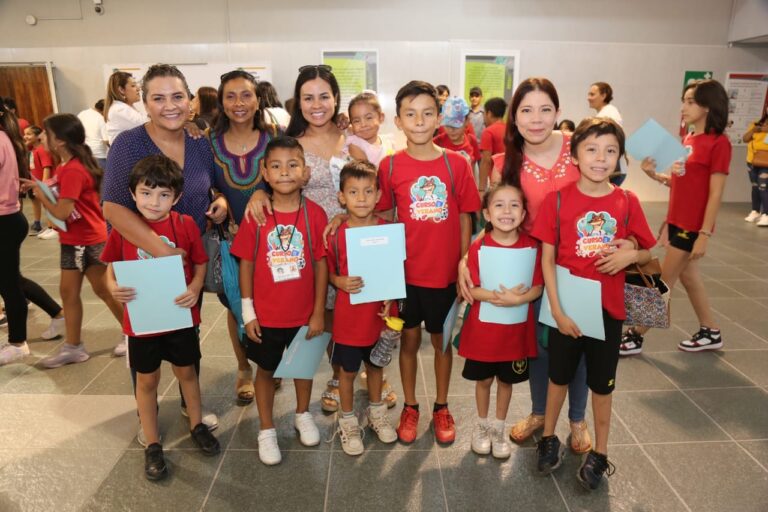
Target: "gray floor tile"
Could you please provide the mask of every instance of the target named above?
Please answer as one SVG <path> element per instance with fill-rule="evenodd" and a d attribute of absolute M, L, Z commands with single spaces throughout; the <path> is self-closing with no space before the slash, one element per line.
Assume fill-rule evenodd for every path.
<path fill-rule="evenodd" d="M 190 420 L 182 415 L 180 411 L 180 400 L 175 397 L 167 397 L 160 402 L 159 421 L 160 431 L 163 437 L 163 446 L 167 449 L 180 449 L 197 450 L 196 446 L 190 437 Z M 220 426 L 213 432 L 219 441 L 222 447 L 226 447 L 235 431 L 235 427 L 240 418 L 242 410 L 237 407 L 233 407 L 232 400 L 228 397 L 207 396 L 203 395 L 203 408 L 204 412 L 217 414 Z M 137 420 L 131 420 L 130 434 L 134 437 L 138 429 L 138 424 Z M 132 442 L 130 448 L 139 448 L 138 442 Z"/>
<path fill-rule="evenodd" d="M 616 387 L 616 391 L 669 390 L 674 389 L 674 385 L 654 366 L 644 357 L 621 358 L 617 370 Z"/>
<path fill-rule="evenodd" d="M 768 385 L 768 349 L 764 350 L 742 351 L 726 351 L 721 354 L 721 357 L 734 366 L 757 384 L 763 386 Z"/>
<path fill-rule="evenodd" d="M 44 369 L 37 365 L 24 375 L 22 379 L 15 379 L 2 388 L 2 393 L 37 394 L 43 393 L 50 394 L 76 394 L 80 392 L 109 365 L 112 359 L 104 357 L 93 357 L 84 363 L 72 364 L 54 369 Z"/>
<path fill-rule="evenodd" d="M 764 467 L 768 468 L 768 440 L 764 440 L 760 441 L 744 441 L 740 443 L 745 449 L 761 463 Z"/>
<path fill-rule="evenodd" d="M 200 384 L 201 391 L 204 395 L 211 396 L 225 396 L 231 398 L 234 402 L 235 396 L 235 385 L 237 370 L 237 363 L 235 357 L 205 357 L 201 359 Z M 179 390 L 178 386 L 174 384 L 167 390 L 167 394 L 171 396 L 179 396 Z"/>
<path fill-rule="evenodd" d="M 744 512 L 761 512 L 768 509 L 768 474 L 761 468 L 735 443 L 708 443 L 698 444 L 647 446 L 646 449 L 673 486 L 692 510 L 703 512 L 720 512 L 728 510 Z M 713 461 L 717 461 L 717 470 L 713 470 Z"/>
<path fill-rule="evenodd" d="M 763 439 L 768 438 L 768 394 L 761 388 L 751 388 L 749 389 L 729 389 L 690 391 L 687 394 L 736 440 L 747 439 Z"/>
<path fill-rule="evenodd" d="M 715 353 L 696 353 L 676 352 L 674 353 L 652 354 L 645 355 L 658 369 L 670 378 L 677 385 L 682 388 L 736 387 L 753 385 L 754 384 L 723 361 Z"/>

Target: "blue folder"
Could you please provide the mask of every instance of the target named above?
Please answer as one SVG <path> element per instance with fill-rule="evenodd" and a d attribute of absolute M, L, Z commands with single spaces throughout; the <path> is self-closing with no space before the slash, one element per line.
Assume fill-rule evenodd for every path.
<path fill-rule="evenodd" d="M 302 326 L 283 355 L 280 363 L 274 373 L 275 378 L 311 379 L 314 377 L 331 337 L 330 333 L 323 333 L 310 339 L 306 339 L 308 328 L 307 326 Z"/>
<path fill-rule="evenodd" d="M 626 151 L 634 158 L 641 161 L 648 156 L 656 160 L 657 172 L 662 172 L 666 170 L 677 160 L 685 160 L 688 154 L 686 149 L 676 137 L 671 134 L 656 121 L 650 118 L 626 140 Z"/>
<path fill-rule="evenodd" d="M 556 269 L 557 287 L 558 296 L 563 313 L 574 321 L 581 331 L 582 335 L 601 340 L 605 340 L 605 335 L 602 310 L 602 294 L 600 281 L 573 276 L 567 268 L 557 265 Z M 557 324 L 552 316 L 551 309 L 546 289 L 545 291 L 539 318 L 539 322 L 557 328 Z"/>
<path fill-rule="evenodd" d="M 58 200 L 49 186 L 42 181 L 35 178 L 35 181 L 38 185 L 43 193 L 49 201 L 55 205 L 58 203 Z M 49 212 L 47 212 L 46 215 L 49 221 L 62 231 L 65 232 L 67 231 L 67 227 L 65 222 L 55 217 Z"/>
<path fill-rule="evenodd" d="M 480 279 L 482 288 L 488 290 L 500 290 L 500 284 L 507 288 L 513 288 L 521 284 L 529 288 L 532 282 L 537 250 L 536 248 L 520 248 L 516 249 L 481 246 L 479 253 Z M 479 319 L 484 322 L 509 325 L 526 322 L 529 304 L 509 307 L 496 306 L 487 302 L 480 302 Z"/>
<path fill-rule="evenodd" d="M 460 302 L 458 298 L 454 302 L 447 315 L 443 325 L 443 344 L 442 349 L 444 353 L 453 338 L 453 333 L 456 322 L 458 318 Z"/>
<path fill-rule="evenodd" d="M 133 331 L 140 335 L 171 331 L 193 327 L 191 310 L 174 304 L 175 298 L 185 292 L 187 288 L 184 275 L 182 259 L 180 255 L 142 260 L 114 262 L 113 266 L 118 286 L 134 288 L 136 292 L 136 298 L 127 304 L 128 313 Z"/>
<path fill-rule="evenodd" d="M 350 304 L 357 304 L 401 298 L 405 298 L 404 262 L 406 258 L 404 225 L 399 223 L 353 228 L 346 229 L 346 241 L 348 268 L 348 275 L 361 277 L 364 285 L 359 294 L 350 294 Z"/>

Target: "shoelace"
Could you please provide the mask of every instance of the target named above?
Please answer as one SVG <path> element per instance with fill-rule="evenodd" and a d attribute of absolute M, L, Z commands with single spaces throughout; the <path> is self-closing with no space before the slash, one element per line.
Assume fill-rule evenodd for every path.
<path fill-rule="evenodd" d="M 437 425 L 441 428 L 446 428 L 450 427 L 455 424 L 453 417 L 449 414 L 441 414 L 443 413 L 434 415 L 434 421 L 440 425 Z"/>
<path fill-rule="evenodd" d="M 592 467 L 593 471 L 597 470 L 605 474 L 606 477 L 610 477 L 614 474 L 616 469 L 615 465 L 606 458 L 604 463 L 600 458 L 590 456 L 586 465 L 587 468 Z"/>
<path fill-rule="evenodd" d="M 334 425 L 336 426 L 331 428 L 332 432 L 331 436 L 326 438 L 325 443 L 332 443 L 337 436 L 339 436 L 343 443 L 349 439 L 349 435 L 347 431 L 343 430 L 339 422 L 339 414 L 338 412 L 334 414 Z M 353 427 L 349 430 L 358 430 L 362 441 L 365 437 L 365 432 L 363 428 L 359 425 L 359 419 L 357 427 Z"/>
<path fill-rule="evenodd" d="M 378 417 L 374 417 L 372 422 L 371 417 L 367 418 L 367 423 L 374 431 L 378 433 L 382 428 L 387 427 L 394 430 L 394 427 L 391 422 L 387 414 L 386 413 Z"/>

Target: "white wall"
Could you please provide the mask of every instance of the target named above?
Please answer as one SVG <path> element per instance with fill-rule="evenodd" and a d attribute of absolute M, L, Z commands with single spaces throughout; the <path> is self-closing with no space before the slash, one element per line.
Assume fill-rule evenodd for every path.
<path fill-rule="evenodd" d="M 254 8 L 247 0 L 163 0 L 105 0 L 106 15 L 93 15 L 91 0 L 82 0 L 84 19 L 72 21 L 41 21 L 35 28 L 24 25 L 22 16 L 50 11 L 59 16 L 80 15 L 76 0 L 6 1 L 0 4 L 0 62 L 52 61 L 56 67 L 57 90 L 62 111 L 77 111 L 103 94 L 102 64 L 138 62 L 222 62 L 273 61 L 273 79 L 283 100 L 290 95 L 298 66 L 318 61 L 321 49 L 379 49 L 380 95 L 390 122 L 394 114 L 393 99 L 398 87 L 414 77 L 459 88 L 460 52 L 466 49 L 520 49 L 522 76 L 544 75 L 551 79 L 559 90 L 563 116 L 576 120 L 589 114 L 585 96 L 590 83 L 600 80 L 611 83 L 628 132 L 635 130 L 647 117 L 654 117 L 672 132 L 676 132 L 684 70 L 710 70 L 722 81 L 727 71 L 768 71 L 768 51 L 764 48 L 730 48 L 726 46 L 732 3 L 720 0 L 647 0 L 641 3 L 628 0 L 548 0 L 406 1 L 374 2 L 369 9 L 362 0 L 336 0 L 331 8 L 304 0 L 283 0 L 276 6 Z M 748 201 L 750 191 L 744 171 L 745 149 L 735 148 L 731 176 L 725 194 L 725 201 Z M 642 175 L 633 163 L 628 184 L 645 200 L 666 200 L 666 191 Z M 384 129 L 394 131 L 390 123 Z"/>
<path fill-rule="evenodd" d="M 735 42 L 760 38 L 763 42 L 768 41 L 768 7 L 768 2 L 764 0 L 735 0 L 733 6 L 732 18 L 728 36 L 729 41 Z"/>

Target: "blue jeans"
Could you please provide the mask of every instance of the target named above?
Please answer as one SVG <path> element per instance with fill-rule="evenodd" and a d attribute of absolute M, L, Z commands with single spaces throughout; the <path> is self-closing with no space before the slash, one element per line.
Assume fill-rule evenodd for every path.
<path fill-rule="evenodd" d="M 536 415 L 545 415 L 549 377 L 548 379 L 548 349 L 538 344 L 538 357 L 529 361 L 529 381 L 532 404 L 532 413 Z M 569 407 L 568 416 L 570 421 L 577 422 L 584 420 L 588 394 L 588 388 L 586 382 L 586 365 L 584 356 L 582 355 L 573 380 L 569 385 L 568 393 Z M 538 318 L 541 302 L 541 298 L 533 303 L 535 317 Z M 540 333 L 547 327 L 537 323 L 537 340 L 541 339 Z"/>
<path fill-rule="evenodd" d="M 749 176 L 752 187 L 751 197 L 752 205 L 752 210 L 762 213 L 768 213 L 768 168 L 758 167 L 748 164 Z"/>

